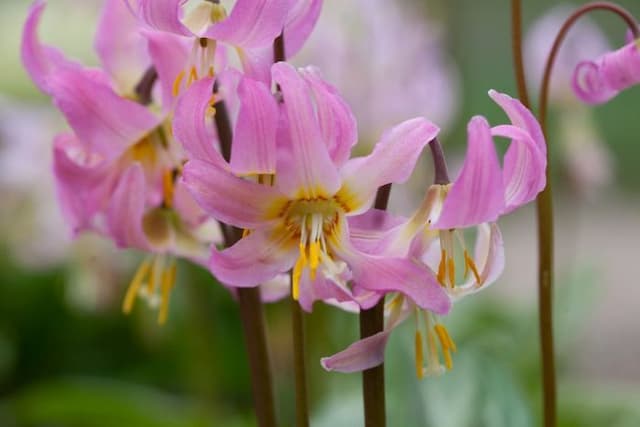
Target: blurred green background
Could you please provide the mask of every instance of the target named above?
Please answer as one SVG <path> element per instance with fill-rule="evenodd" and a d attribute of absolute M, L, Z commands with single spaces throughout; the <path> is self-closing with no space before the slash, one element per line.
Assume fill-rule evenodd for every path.
<path fill-rule="evenodd" d="M 0 427 L 107 427 L 252 426 L 250 383 L 238 315 L 233 298 L 202 269 L 181 262 L 168 325 L 157 327 L 154 314 L 139 303 L 131 316 L 123 316 L 119 305 L 140 254 L 120 252 L 92 235 L 70 243 L 59 217 L 50 180 L 50 138 L 65 125 L 25 76 L 18 58 L 19 35 L 29 1 L 3 0 L 0 4 L 0 119 L 1 143 L 0 274 Z M 593 111 L 593 121 L 611 155 L 614 180 L 587 198 L 568 179 L 566 166 L 560 159 L 553 162 L 558 218 L 558 258 L 556 300 L 560 426 L 640 426 L 640 326 L 636 313 L 640 295 L 633 266 L 639 249 L 640 175 L 637 164 L 640 153 L 639 88 L 635 88 Z M 502 221 L 508 264 L 503 278 L 490 290 L 457 306 L 445 322 L 458 346 L 454 370 L 439 378 L 416 379 L 413 367 L 412 326 L 407 325 L 394 334 L 387 352 L 387 391 L 389 426 L 522 427 L 539 425 L 540 395 L 535 285 L 535 233 L 533 209 L 528 208 Z M 443 140 L 452 158 L 463 151 L 467 120 L 474 114 L 485 114 L 493 124 L 504 120 L 485 94 L 490 87 L 516 95 L 511 62 L 509 3 L 505 0 L 432 0 L 418 4 L 424 26 L 438 26 L 441 46 L 458 70 L 456 113 L 451 115 Z M 307 316 L 308 366 L 314 427 L 363 425 L 359 375 L 325 373 L 318 359 L 341 349 L 357 337 L 357 317 L 317 304 L 312 315 Z M 97 62 L 90 48 L 100 1 L 49 0 L 41 38 L 90 63 Z M 267 319 L 275 374 L 280 425 L 293 426 L 293 377 L 288 302 L 267 306 Z M 563 105 L 552 111 L 550 146 L 555 160 L 563 157 L 556 115 L 578 107 Z M 594 19 L 616 47 L 622 42 L 623 30 L 615 18 L 600 15 Z M 528 26 L 557 2 L 524 0 L 524 23 Z M 379 30 L 400 47 L 405 42 L 382 24 Z M 637 0 L 626 0 L 619 3 L 640 14 Z M 325 0 L 325 8 L 335 7 L 340 0 Z M 380 8 L 381 22 L 385 22 L 385 10 Z M 319 25 L 333 25 L 323 18 Z"/>

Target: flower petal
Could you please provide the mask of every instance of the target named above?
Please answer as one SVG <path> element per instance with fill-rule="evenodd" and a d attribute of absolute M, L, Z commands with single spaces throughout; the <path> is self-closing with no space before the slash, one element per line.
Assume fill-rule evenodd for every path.
<path fill-rule="evenodd" d="M 238 95 L 240 99 L 240 108 L 234 132 L 230 164 L 233 172 L 238 175 L 275 174 L 276 170 L 276 132 L 279 113 L 276 100 L 267 86 L 260 82 L 247 78 L 243 78 L 238 88 Z"/>
<path fill-rule="evenodd" d="M 214 82 L 214 78 L 204 78 L 192 84 L 186 92 L 181 95 L 176 105 L 173 123 L 173 132 L 175 137 L 182 145 L 190 158 L 197 159 L 209 162 L 220 167 L 225 163 L 220 153 L 215 149 L 214 144 L 217 140 L 214 128 L 214 119 L 207 112 L 211 105 Z"/>
<path fill-rule="evenodd" d="M 282 62 L 275 64 L 272 68 L 272 76 L 274 81 L 279 84 L 284 97 L 283 110 L 278 138 L 278 175 L 277 186 L 287 195 L 299 197 L 314 198 L 320 196 L 332 196 L 340 186 L 340 177 L 336 168 L 330 157 L 316 118 L 309 88 L 305 81 L 291 65 Z"/>
<path fill-rule="evenodd" d="M 349 158 L 352 147 L 357 143 L 357 126 L 355 117 L 350 108 L 334 87 L 323 80 L 318 69 L 314 67 L 306 67 L 299 71 L 309 86 L 315 99 L 316 111 L 318 121 L 323 140 L 327 143 L 331 158 L 338 167 L 342 166 Z"/>
<path fill-rule="evenodd" d="M 286 57 L 288 59 L 292 57 L 301 49 L 313 30 L 316 24 L 321 12 L 323 0 L 293 0 L 293 4 L 290 8 L 285 24 L 284 36 Z"/>
<path fill-rule="evenodd" d="M 159 125 L 160 119 L 143 106 L 137 103 L 121 97 L 114 92 L 106 83 L 95 78 L 95 73 L 89 70 L 73 69 L 60 70 L 49 77 L 48 84 L 55 104 L 63 113 L 80 140 L 88 144 L 91 150 L 107 158 L 112 158 L 120 154 L 129 147 L 139 141 L 149 132 Z"/>
<path fill-rule="evenodd" d="M 424 147 L 438 135 L 439 128 L 424 118 L 415 118 L 406 121 L 386 131 L 370 155 L 349 160 L 342 169 L 343 185 L 338 194 L 339 198 L 351 209 L 351 213 L 360 213 L 367 209 L 372 202 L 378 188 L 388 183 L 402 183 L 408 179 Z"/>
<path fill-rule="evenodd" d="M 204 33 L 205 37 L 225 42 L 239 47 L 251 49 L 271 45 L 276 37 L 282 32 L 287 12 L 288 0 L 237 0 L 228 17 L 212 26 Z"/>
<path fill-rule="evenodd" d="M 26 70 L 31 78 L 38 88 L 44 92 L 48 93 L 47 78 L 54 69 L 68 66 L 75 67 L 79 67 L 79 65 L 68 60 L 64 56 L 59 50 L 48 46 L 42 45 L 38 39 L 37 30 L 42 14 L 46 5 L 45 0 L 36 0 L 29 9 L 27 19 L 24 25 L 21 44 L 21 58 Z"/>
<path fill-rule="evenodd" d="M 286 205 L 286 199 L 273 187 L 259 184 L 238 178 L 226 170 L 206 162 L 198 160 L 190 160 L 183 169 L 182 180 L 196 200 L 205 211 L 218 220 L 231 225 L 248 229 L 263 227 L 278 214 L 278 210 Z"/>
<path fill-rule="evenodd" d="M 264 282 L 260 285 L 261 302 L 266 303 L 270 303 L 279 301 L 286 297 L 290 294 L 290 278 L 289 274 L 280 274 L 271 279 Z"/>
<path fill-rule="evenodd" d="M 140 164 L 134 163 L 123 173 L 113 193 L 107 212 L 107 226 L 110 234 L 117 246 L 123 248 L 131 247 L 146 250 L 150 247 L 142 228 L 142 219 L 144 214 L 145 202 L 145 182 L 144 173 Z"/>
<path fill-rule="evenodd" d="M 168 32 L 180 35 L 191 36 L 191 31 L 181 22 L 182 14 L 182 7 L 189 0 L 137 0 L 137 7 L 136 11 L 139 18 L 149 26 L 157 30 Z"/>
<path fill-rule="evenodd" d="M 162 102 L 163 110 L 167 111 L 171 109 L 175 100 L 174 93 L 174 83 L 179 73 L 183 70 L 188 59 L 188 48 L 185 43 L 185 38 L 174 34 L 156 31 L 145 31 L 144 35 L 147 39 L 149 55 L 158 74 L 158 81 L 162 90 Z"/>
<path fill-rule="evenodd" d="M 253 287 L 272 279 L 278 274 L 283 273 L 292 268 L 296 258 L 297 245 L 295 241 L 289 236 L 270 231 L 255 230 L 229 248 L 219 251 L 214 248 L 211 255 L 209 266 L 212 273 L 217 279 L 226 285 L 234 287 Z"/>
<path fill-rule="evenodd" d="M 462 228 L 473 225 L 496 220 L 504 208 L 504 190 L 502 173 L 488 122 L 482 116 L 475 116 L 468 124 L 468 145 L 464 163 L 458 177 L 452 186 L 444 202 L 441 214 L 433 226 L 437 229 Z"/>
<path fill-rule="evenodd" d="M 106 0 L 103 6 L 94 43 L 95 48 L 103 68 L 117 84 L 118 88 L 124 92 L 131 92 L 143 74 L 150 63 L 145 41 L 139 31 L 138 23 L 126 4 L 124 0 Z"/>
<path fill-rule="evenodd" d="M 333 252 L 348 264 L 353 274 L 353 282 L 361 288 L 376 292 L 382 295 L 392 292 L 399 292 L 405 295 L 420 307 L 432 311 L 437 314 L 446 314 L 450 308 L 450 300 L 432 272 L 428 268 L 418 265 L 407 258 L 389 257 L 370 255 L 359 251 L 350 243 L 347 222 L 343 220 L 338 231 L 331 236 L 329 243 Z"/>
<path fill-rule="evenodd" d="M 383 331 L 353 343 L 344 350 L 329 357 L 321 358 L 321 364 L 325 370 L 347 373 L 357 372 L 372 368 L 381 364 L 384 362 L 384 353 L 389 336 L 392 330 L 385 330 Z"/>
<path fill-rule="evenodd" d="M 503 180 L 505 185 L 505 207 L 503 214 L 508 213 L 521 206 L 535 199 L 540 192 L 544 189 L 546 181 L 545 171 L 546 157 L 539 150 L 529 134 L 520 128 L 509 125 L 503 125 L 492 128 L 491 132 L 493 136 L 499 136 L 512 139 L 512 144 L 507 151 L 504 160 Z"/>

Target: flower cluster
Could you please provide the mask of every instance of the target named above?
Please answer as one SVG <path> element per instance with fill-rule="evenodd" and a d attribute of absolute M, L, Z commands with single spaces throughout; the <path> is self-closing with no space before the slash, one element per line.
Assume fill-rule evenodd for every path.
<path fill-rule="evenodd" d="M 381 364 L 388 334 L 411 314 L 416 317 L 416 364 L 418 377 L 443 371 L 438 354 L 440 346 L 446 368 L 451 368 L 455 345 L 441 321 L 456 300 L 485 288 L 499 276 L 504 266 L 504 249 L 497 219 L 534 199 L 545 186 L 546 148 L 542 132 L 534 116 L 517 100 L 493 90 L 488 93 L 509 118 L 509 123 L 492 126 L 480 115 L 468 123 L 468 147 L 464 164 L 455 182 L 449 182 L 435 124 L 422 117 L 406 120 L 384 131 L 369 155 L 349 158 L 359 136 L 353 112 L 336 89 L 312 66 L 297 69 L 284 61 L 299 51 L 315 25 L 323 2 L 316 0 L 237 0 L 229 11 L 218 1 L 148 0 L 106 0 L 95 43 L 101 67 L 88 67 L 66 58 L 58 49 L 40 43 L 36 30 L 46 3 L 39 0 L 32 6 L 24 29 L 22 59 L 34 83 L 51 98 L 69 124 L 71 130 L 54 138 L 53 168 L 60 206 L 74 233 L 93 231 L 111 239 L 121 248 L 135 248 L 149 254 L 135 274 L 124 299 L 124 311 L 130 311 L 138 295 L 159 307 L 159 322 L 167 319 L 169 295 L 176 278 L 176 256 L 204 265 L 228 288 L 266 286 L 269 301 L 287 293 L 309 312 L 317 300 L 349 310 L 368 309 L 388 297 L 386 330 L 356 343 L 322 362 L 326 369 L 349 372 Z M 373 208 L 378 188 L 407 181 L 422 152 L 428 145 L 434 155 L 437 174 L 434 184 L 425 188 L 422 205 L 404 218 Z M 502 163 L 497 153 L 494 138 L 511 140 Z M 476 230 L 475 250 L 468 250 L 468 228 Z M 217 227 L 227 236 L 228 247 L 223 247 Z"/>

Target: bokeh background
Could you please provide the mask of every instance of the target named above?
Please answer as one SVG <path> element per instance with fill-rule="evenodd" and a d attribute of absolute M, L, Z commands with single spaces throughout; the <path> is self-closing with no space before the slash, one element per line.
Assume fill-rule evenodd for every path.
<path fill-rule="evenodd" d="M 158 327 L 153 313 L 140 304 L 129 317 L 121 314 L 121 301 L 140 254 L 120 251 L 93 235 L 71 241 L 56 205 L 50 170 L 51 137 L 65 126 L 45 97 L 37 93 L 21 68 L 18 52 L 21 27 L 29 4 L 27 0 L 0 1 L 0 365 L 0 427 L 123 427 L 252 426 L 250 383 L 238 315 L 233 298 L 202 269 L 182 263 L 167 326 Z M 607 105 L 590 110 L 579 105 L 568 91 L 567 77 L 560 66 L 554 89 L 549 141 L 552 153 L 557 225 L 556 343 L 558 350 L 560 426 L 640 426 L 640 295 L 636 270 L 640 248 L 640 153 L 639 88 L 628 90 Z M 516 95 L 511 60 L 509 5 L 507 0 L 429 0 L 425 1 L 327 0 L 315 35 L 296 63 L 317 63 L 350 101 L 359 121 L 362 154 L 386 126 L 415 115 L 425 115 L 443 127 L 443 144 L 454 171 L 464 151 L 466 123 L 473 114 L 485 114 L 493 124 L 505 120 L 486 95 L 490 87 Z M 536 308 L 536 251 L 534 210 L 531 206 L 501 220 L 507 251 L 507 266 L 501 281 L 482 294 L 459 304 L 445 321 L 458 346 L 454 370 L 439 378 L 416 379 L 413 367 L 412 326 L 408 325 L 393 335 L 387 354 L 387 390 L 389 425 L 395 427 L 533 426 L 539 424 L 540 394 Z M 308 366 L 314 427 L 363 425 L 359 375 L 325 373 L 318 359 L 342 348 L 357 337 L 357 317 L 317 304 L 312 315 L 307 316 Z M 43 22 L 42 39 L 89 63 L 96 63 L 91 41 L 100 5 L 98 0 L 50 0 Z M 266 307 L 281 426 L 293 425 L 293 377 L 288 303 L 284 302 Z M 533 89 L 552 36 L 564 11 L 551 0 L 524 1 L 524 19 L 527 30 L 527 72 Z M 599 15 L 576 32 L 561 66 L 622 43 L 625 30 L 614 17 Z M 418 202 L 431 177 L 428 157 L 408 185 L 393 190 L 393 211 L 408 213 Z M 621 0 L 621 4 L 640 17 L 638 0 Z"/>

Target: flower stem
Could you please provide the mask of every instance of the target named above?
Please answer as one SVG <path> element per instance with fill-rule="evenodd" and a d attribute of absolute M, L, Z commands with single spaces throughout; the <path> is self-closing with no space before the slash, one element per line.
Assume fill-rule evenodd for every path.
<path fill-rule="evenodd" d="M 380 365 L 362 372 L 362 378 L 363 396 L 365 423 L 365 427 L 386 427 L 386 421 L 384 363 Z M 384 297 L 375 306 L 367 310 L 361 310 L 360 315 L 360 335 L 362 339 L 382 331 L 384 327 Z M 387 184 L 378 189 L 374 206 L 377 209 L 385 210 L 388 204 L 391 188 L 391 184 Z"/>
<path fill-rule="evenodd" d="M 153 87 L 158 78 L 158 74 L 155 67 L 151 66 L 145 72 L 142 77 L 136 85 L 134 89 L 136 95 L 140 104 L 145 105 L 149 105 L 152 100 L 152 93 Z"/>
<path fill-rule="evenodd" d="M 309 427 L 309 414 L 306 376 L 304 322 L 303 313 L 298 302 L 292 298 L 290 302 L 291 308 L 292 330 L 293 339 L 294 359 L 295 388 L 296 400 L 296 427 Z"/>
<path fill-rule="evenodd" d="M 255 412 L 259 427 L 276 427 L 275 406 L 271 368 L 266 336 L 264 313 L 259 287 L 253 288 L 238 288 L 237 292 L 239 308 L 248 356 L 252 381 L 252 389 Z M 215 119 L 222 154 L 226 161 L 230 160 L 232 137 L 232 132 L 227 110 L 223 101 L 219 101 L 215 105 L 216 110 Z M 232 246 L 242 237 L 242 231 L 236 228 L 221 223 L 226 247 Z"/>

